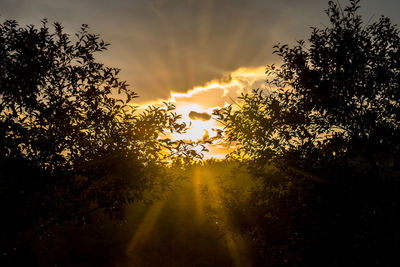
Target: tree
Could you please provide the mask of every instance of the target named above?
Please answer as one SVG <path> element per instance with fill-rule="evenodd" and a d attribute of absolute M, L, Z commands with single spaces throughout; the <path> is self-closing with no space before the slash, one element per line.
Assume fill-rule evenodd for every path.
<path fill-rule="evenodd" d="M 103 211 L 113 217 L 122 218 L 128 202 L 144 199 L 143 192 L 147 189 L 166 184 L 165 165 L 183 149 L 166 138 L 165 131 L 185 131 L 185 125 L 177 121 L 181 117 L 175 113 L 173 105 L 167 104 L 163 107 L 151 107 L 141 111 L 129 102 L 138 96 L 118 76 L 119 69 L 108 67 L 96 61 L 95 54 L 105 51 L 108 45 L 96 35 L 88 32 L 88 26 L 84 24 L 73 40 L 57 22 L 53 31 L 44 20 L 40 29 L 33 26 L 20 27 L 15 21 L 5 21 L 0 27 L 0 189 L 2 217 L 0 225 L 1 255 L 6 257 L 17 252 L 30 240 L 46 233 L 50 226 L 66 222 L 73 223 L 87 223 L 94 212 Z"/>
<path fill-rule="evenodd" d="M 394 266 L 397 261 L 394 251 L 400 248 L 400 232 L 397 226 L 400 221 L 400 215 L 397 207 L 400 203 L 397 195 L 399 191 L 400 115 L 400 38 L 398 29 L 384 16 L 376 22 L 366 25 L 357 11 L 359 7 L 359 0 L 351 0 L 345 9 L 331 0 L 327 12 L 331 25 L 323 28 L 313 28 L 308 42 L 300 41 L 292 48 L 285 44 L 275 46 L 275 52 L 284 62 L 279 68 L 273 65 L 267 67 L 269 91 L 254 90 L 252 94 L 243 94 L 238 109 L 232 106 L 216 112 L 215 116 L 224 123 L 228 139 L 240 143 L 237 155 L 248 160 L 254 175 L 263 181 L 263 186 L 254 189 L 252 197 L 246 202 L 237 205 L 247 205 L 248 215 L 253 211 L 253 221 L 247 223 L 247 231 L 255 236 L 259 246 L 263 248 L 264 259 L 280 264 L 315 266 L 372 265 Z M 240 214 L 235 217 L 246 218 L 246 214 Z"/>

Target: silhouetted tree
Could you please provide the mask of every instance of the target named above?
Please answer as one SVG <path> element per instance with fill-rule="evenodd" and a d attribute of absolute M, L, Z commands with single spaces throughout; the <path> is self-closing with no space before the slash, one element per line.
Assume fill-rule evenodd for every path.
<path fill-rule="evenodd" d="M 252 94 L 243 94 L 238 108 L 231 106 L 214 114 L 225 124 L 228 140 L 240 142 L 237 155 L 248 160 L 254 175 L 262 180 L 263 185 L 254 189 L 251 197 L 242 203 L 236 203 L 235 216 L 261 249 L 265 261 L 272 265 L 331 266 L 366 265 L 392 266 L 399 261 L 396 254 L 400 247 L 399 185 L 400 171 L 400 38 L 398 30 L 387 17 L 381 17 L 376 23 L 364 24 L 358 12 L 359 0 L 351 0 L 345 9 L 330 0 L 327 12 L 331 25 L 324 28 L 313 28 L 308 42 L 300 41 L 292 49 L 287 45 L 276 45 L 275 51 L 284 63 L 279 67 L 272 65 L 267 67 L 269 91 L 254 90 Z"/>
<path fill-rule="evenodd" d="M 140 112 L 129 102 L 138 95 L 129 89 L 126 83 L 118 78 L 118 69 L 108 67 L 96 61 L 95 54 L 104 51 L 108 45 L 96 35 L 88 32 L 88 27 L 84 24 L 74 40 L 64 32 L 60 24 L 54 23 L 54 30 L 48 27 L 45 20 L 40 28 L 32 26 L 21 27 L 14 21 L 6 21 L 0 25 L 0 204 L 2 215 L 0 226 L 0 244 L 2 257 L 17 253 L 29 239 L 44 235 L 50 226 L 65 222 L 86 223 L 93 212 L 101 210 L 113 217 L 122 218 L 128 202 L 142 199 L 145 189 L 166 185 L 165 164 L 176 154 L 182 153 L 182 147 L 166 138 L 164 131 L 184 131 L 185 125 L 178 122 L 179 116 L 173 112 L 174 107 L 168 103 L 163 107 L 150 107 Z"/>

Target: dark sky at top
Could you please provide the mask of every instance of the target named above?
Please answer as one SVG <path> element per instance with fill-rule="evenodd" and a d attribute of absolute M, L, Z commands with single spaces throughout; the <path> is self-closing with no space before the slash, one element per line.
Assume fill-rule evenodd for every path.
<path fill-rule="evenodd" d="M 102 38 L 111 44 L 109 50 L 100 59 L 111 66 L 122 68 L 121 76 L 128 81 L 139 94 L 142 101 L 152 100 L 158 98 L 166 98 L 171 90 L 182 92 L 213 79 L 222 77 L 240 67 L 256 67 L 275 62 L 279 59 L 271 54 L 273 45 L 277 43 L 293 43 L 299 39 L 306 39 L 309 35 L 311 26 L 322 27 L 329 24 L 324 11 L 327 7 L 327 0 L 159 0 L 62 0 L 0 0 L 0 20 L 15 19 L 23 25 L 30 24 L 39 25 L 42 18 L 48 18 L 50 22 L 58 21 L 63 24 L 67 32 L 75 33 L 83 23 L 88 24 L 93 32 L 100 34 Z M 391 18 L 394 23 L 399 24 L 400 0 L 363 0 L 361 12 L 365 21 L 378 19 L 382 14 Z M 348 1 L 342 0 L 341 3 L 344 7 Z"/>

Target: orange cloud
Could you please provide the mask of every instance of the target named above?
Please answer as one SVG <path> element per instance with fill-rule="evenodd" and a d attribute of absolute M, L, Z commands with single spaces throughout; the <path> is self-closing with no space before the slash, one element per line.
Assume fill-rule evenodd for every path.
<path fill-rule="evenodd" d="M 179 93 L 171 91 L 169 99 L 161 99 L 154 101 L 141 104 L 144 105 L 157 105 L 164 101 L 175 104 L 177 113 L 182 115 L 182 119 L 187 125 L 191 125 L 187 133 L 179 135 L 174 134 L 171 139 L 180 140 L 191 140 L 195 141 L 204 139 L 205 132 L 210 140 L 217 139 L 220 135 L 224 127 L 210 117 L 214 109 L 220 108 L 232 103 L 239 96 L 256 88 L 264 88 L 265 78 L 265 67 L 261 66 L 254 68 L 240 68 L 217 80 L 213 80 L 201 86 L 197 86 L 184 93 Z M 232 151 L 233 146 L 225 143 L 219 144 L 212 144 L 207 147 L 211 151 L 205 155 L 205 158 L 215 157 L 219 158 L 223 158 L 227 153 Z"/>

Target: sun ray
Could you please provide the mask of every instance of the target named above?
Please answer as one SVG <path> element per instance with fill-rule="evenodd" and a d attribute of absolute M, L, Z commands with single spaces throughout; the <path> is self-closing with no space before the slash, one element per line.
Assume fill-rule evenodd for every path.
<path fill-rule="evenodd" d="M 245 266 L 251 266 L 251 260 L 250 262 L 248 251 L 249 251 L 247 243 L 240 235 L 235 233 L 229 221 L 229 217 L 227 212 L 222 204 L 222 200 L 220 196 L 221 192 L 220 187 L 216 182 L 215 177 L 210 171 L 211 170 L 207 170 L 201 175 L 211 178 L 206 180 L 206 183 L 209 188 L 211 192 L 214 192 L 213 196 L 214 198 L 211 204 L 216 212 L 218 218 L 225 223 L 223 230 L 224 235 L 225 243 L 229 251 L 231 258 L 233 262 L 234 266 L 240 267 Z M 220 223 L 217 220 L 216 224 Z"/>
<path fill-rule="evenodd" d="M 235 266 L 251 266 L 251 261 L 249 257 L 249 250 L 247 242 L 238 234 L 235 231 L 230 224 L 229 216 L 222 204 L 222 200 L 220 196 L 222 192 L 215 179 L 215 174 L 203 167 L 197 166 L 193 171 L 192 181 L 193 187 L 196 221 L 200 224 L 204 224 L 207 218 L 206 215 L 207 214 L 206 209 L 210 208 L 215 212 L 217 220 L 214 223 L 220 227 L 220 231 L 222 231 L 223 235 L 222 243 L 224 243 L 229 252 L 234 267 Z M 207 188 L 211 195 L 207 195 L 203 192 L 203 188 Z M 208 217 L 209 219 L 214 217 Z"/>
<path fill-rule="evenodd" d="M 207 119 L 197 118 L 191 118 L 189 114 L 192 112 L 201 113 L 210 117 L 215 109 L 226 106 L 242 93 L 253 88 L 257 88 L 264 84 L 265 76 L 265 66 L 261 66 L 250 68 L 243 67 L 235 70 L 223 78 L 213 80 L 200 86 L 196 86 L 185 92 L 180 92 L 170 91 L 170 95 L 168 99 L 160 99 L 155 101 L 139 104 L 142 109 L 150 105 L 160 105 L 163 101 L 173 103 L 176 107 L 176 112 L 182 116 L 181 121 L 186 123 L 188 126 L 186 133 L 181 134 L 175 133 L 171 134 L 170 138 L 175 141 L 180 140 L 199 141 L 207 138 L 211 140 L 218 135 L 218 132 L 222 132 L 224 126 L 212 118 Z M 213 157 L 222 158 L 227 154 L 232 151 L 233 145 L 225 143 L 221 148 L 221 144 L 207 144 L 209 151 L 204 154 L 204 158 L 209 158 Z"/>
<path fill-rule="evenodd" d="M 133 256 L 138 248 L 147 242 L 148 238 L 152 231 L 161 211 L 165 204 L 165 201 L 160 201 L 155 203 L 150 207 L 135 233 L 130 241 L 125 253 L 129 256 Z"/>
<path fill-rule="evenodd" d="M 205 216 L 204 209 L 203 197 L 201 194 L 201 188 L 203 184 L 203 181 L 200 167 L 196 167 L 194 171 L 193 179 L 193 183 L 194 197 L 196 208 L 196 216 L 199 223 L 202 223 L 204 220 L 204 214 Z"/>

